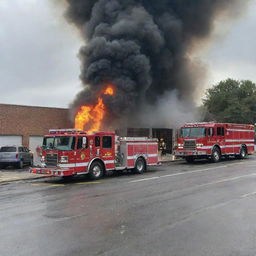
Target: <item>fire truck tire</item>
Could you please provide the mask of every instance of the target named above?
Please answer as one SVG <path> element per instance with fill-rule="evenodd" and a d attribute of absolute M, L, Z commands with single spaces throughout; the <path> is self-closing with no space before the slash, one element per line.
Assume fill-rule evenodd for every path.
<path fill-rule="evenodd" d="M 97 180 L 103 177 L 104 175 L 104 169 L 103 164 L 98 161 L 96 161 L 92 163 L 90 167 L 89 173 L 89 177 L 94 180 Z"/>
<path fill-rule="evenodd" d="M 141 157 L 139 157 L 136 162 L 135 164 L 135 168 L 133 169 L 133 173 L 138 174 L 142 174 L 146 169 L 146 165 L 145 160 Z"/>
<path fill-rule="evenodd" d="M 185 158 L 186 162 L 189 163 L 193 163 L 194 161 L 194 157 L 193 156 L 189 156 Z"/>
<path fill-rule="evenodd" d="M 69 176 L 64 176 L 61 178 L 65 181 L 69 181 L 72 180 L 73 176 L 73 175 Z"/>
<path fill-rule="evenodd" d="M 242 146 L 240 150 L 240 152 L 237 158 L 242 159 L 244 159 L 247 155 L 247 151 L 245 147 L 246 146 Z"/>
<path fill-rule="evenodd" d="M 216 163 L 220 161 L 221 159 L 221 155 L 220 150 L 216 147 L 214 147 L 212 151 L 212 153 L 211 158 L 212 162 Z"/>

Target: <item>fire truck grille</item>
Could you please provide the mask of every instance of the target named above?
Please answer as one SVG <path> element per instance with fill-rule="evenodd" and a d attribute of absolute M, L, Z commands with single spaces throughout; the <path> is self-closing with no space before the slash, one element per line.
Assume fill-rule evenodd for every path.
<path fill-rule="evenodd" d="M 195 150 L 196 148 L 196 141 L 194 140 L 187 140 L 189 141 L 185 141 L 184 144 L 184 149 L 187 150 Z"/>
<path fill-rule="evenodd" d="M 46 166 L 57 166 L 58 161 L 58 157 L 57 154 L 46 154 Z"/>

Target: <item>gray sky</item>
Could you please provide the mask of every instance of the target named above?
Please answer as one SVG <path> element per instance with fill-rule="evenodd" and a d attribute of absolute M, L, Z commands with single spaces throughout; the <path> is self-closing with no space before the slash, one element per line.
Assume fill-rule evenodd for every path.
<path fill-rule="evenodd" d="M 77 57 L 77 53 L 82 43 L 76 31 L 69 25 L 65 21 L 62 17 L 63 9 L 54 7 L 51 0 L 0 0 L 0 103 L 44 106 L 57 107 L 67 107 L 80 89 L 79 73 L 80 73 L 79 61 Z M 199 58 L 209 67 L 209 78 L 207 81 L 207 87 L 229 77 L 237 79 L 249 79 L 256 82 L 256 52 L 255 48 L 256 42 L 256 0 L 251 0 L 251 4 L 248 12 L 238 20 L 232 22 L 230 29 L 228 30 L 217 30 L 214 35 L 217 38 L 211 48 L 199 54 Z M 225 34 L 225 37 L 219 36 Z"/>

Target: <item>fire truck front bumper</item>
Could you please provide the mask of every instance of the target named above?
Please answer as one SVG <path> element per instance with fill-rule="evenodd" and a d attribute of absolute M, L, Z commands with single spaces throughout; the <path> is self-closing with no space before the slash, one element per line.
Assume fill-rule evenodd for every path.
<path fill-rule="evenodd" d="M 175 152 L 174 150 L 174 155 L 177 157 L 184 157 L 191 156 L 200 157 L 207 156 L 207 152 L 205 151 L 193 150 L 195 151 L 182 151 L 176 150 Z"/>
<path fill-rule="evenodd" d="M 30 173 L 37 174 L 43 174 L 51 176 L 62 176 L 60 177 L 67 176 L 71 176 L 76 174 L 74 168 L 59 168 L 55 167 L 57 168 L 30 168 L 29 171 Z"/>

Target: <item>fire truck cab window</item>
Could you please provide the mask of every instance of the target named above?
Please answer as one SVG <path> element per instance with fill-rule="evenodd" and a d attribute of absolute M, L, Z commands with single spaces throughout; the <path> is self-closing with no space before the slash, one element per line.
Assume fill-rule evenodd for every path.
<path fill-rule="evenodd" d="M 205 137 L 205 132 L 206 128 L 200 127 L 190 127 L 186 128 L 182 128 L 181 131 L 181 137 L 185 138 L 190 137 Z"/>
<path fill-rule="evenodd" d="M 100 138 L 101 137 L 97 136 L 95 138 L 95 147 L 100 147 Z"/>
<path fill-rule="evenodd" d="M 65 136 L 58 136 L 60 137 L 55 137 L 54 140 L 54 144 L 53 149 L 57 150 L 61 150 L 66 151 L 72 150 L 74 149 L 75 141 L 75 137 Z"/>
<path fill-rule="evenodd" d="M 43 141 L 43 146 L 41 147 L 45 150 L 59 150 L 66 151 L 73 150 L 75 145 L 75 137 L 65 136 L 58 136 L 54 137 L 45 137 Z"/>
<path fill-rule="evenodd" d="M 54 141 L 54 137 L 45 137 L 43 141 L 43 145 L 42 149 L 47 150 L 52 149 L 53 147 Z"/>
<path fill-rule="evenodd" d="M 86 139 L 86 143 L 87 144 L 83 145 L 83 137 L 78 137 L 77 149 L 89 148 L 88 147 L 88 139 L 89 138 L 85 137 Z"/>
<path fill-rule="evenodd" d="M 217 127 L 217 136 L 224 136 L 224 127 Z"/>
<path fill-rule="evenodd" d="M 111 148 L 112 148 L 112 137 L 110 136 L 103 136 L 102 140 L 103 144 L 102 142 L 103 148 L 108 148 L 106 149 Z"/>

